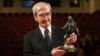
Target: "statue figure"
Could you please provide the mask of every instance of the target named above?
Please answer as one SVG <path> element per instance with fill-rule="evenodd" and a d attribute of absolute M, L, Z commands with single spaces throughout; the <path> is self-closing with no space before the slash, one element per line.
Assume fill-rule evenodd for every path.
<path fill-rule="evenodd" d="M 69 34 L 75 33 L 78 37 L 80 34 L 79 33 L 79 29 L 77 27 L 76 23 L 70 15 L 68 18 L 68 20 L 63 28 L 62 26 L 63 31 L 64 29 L 64 37 L 65 41 L 63 42 L 65 42 L 63 48 L 66 52 L 70 52 L 71 54 L 71 52 L 76 53 L 79 51 L 79 47 L 77 42 L 73 44 L 68 44 L 67 42 L 67 38 L 71 35 Z M 70 54 L 70 56 L 71 56 L 71 55 Z M 73 55 L 72 54 L 72 56 L 73 56 Z M 74 54 L 74 56 L 75 56 L 75 55 Z"/>

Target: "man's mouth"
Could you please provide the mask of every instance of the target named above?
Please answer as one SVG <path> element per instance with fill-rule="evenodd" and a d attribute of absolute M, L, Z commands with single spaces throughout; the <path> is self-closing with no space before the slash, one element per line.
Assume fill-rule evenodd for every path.
<path fill-rule="evenodd" d="M 47 21 L 45 20 L 43 21 L 41 22 L 43 23 L 47 23 Z"/>

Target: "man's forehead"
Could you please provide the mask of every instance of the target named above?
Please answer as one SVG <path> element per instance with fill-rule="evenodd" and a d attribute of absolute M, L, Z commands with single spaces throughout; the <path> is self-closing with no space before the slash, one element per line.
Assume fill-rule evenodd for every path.
<path fill-rule="evenodd" d="M 41 13 L 50 12 L 50 8 L 45 6 L 42 6 L 38 8 L 37 11 L 39 13 Z"/>

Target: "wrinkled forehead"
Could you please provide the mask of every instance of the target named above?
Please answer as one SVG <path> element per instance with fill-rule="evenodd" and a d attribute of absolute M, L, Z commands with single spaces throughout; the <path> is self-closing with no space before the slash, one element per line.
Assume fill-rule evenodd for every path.
<path fill-rule="evenodd" d="M 50 12 L 50 10 L 51 12 L 50 7 L 46 6 L 39 6 L 41 7 L 37 7 L 37 9 L 36 13 L 41 13 L 39 12 L 44 13 L 42 12 L 46 13 L 44 12 Z"/>

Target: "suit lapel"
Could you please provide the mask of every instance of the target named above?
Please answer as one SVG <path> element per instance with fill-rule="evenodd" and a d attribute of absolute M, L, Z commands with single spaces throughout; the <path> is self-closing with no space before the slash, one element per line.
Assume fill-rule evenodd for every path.
<path fill-rule="evenodd" d="M 39 28 L 37 30 L 37 36 L 36 34 L 38 43 L 42 44 L 41 45 L 42 48 L 43 46 L 43 49 L 48 50 L 48 48 L 45 42 L 42 34 Z"/>
<path fill-rule="evenodd" d="M 58 34 L 57 30 L 53 25 L 51 29 L 52 31 L 51 36 L 52 34 L 51 39 L 52 37 L 51 47 L 51 51 L 54 47 L 58 47 L 59 42 L 58 38 Z M 37 32 L 36 35 L 37 42 L 40 43 L 41 47 L 46 50 L 49 50 L 47 45 L 46 44 L 42 34 L 39 28 L 38 28 L 36 32 Z"/>
<path fill-rule="evenodd" d="M 52 26 L 52 42 L 51 49 L 55 47 L 57 47 L 57 44 L 56 46 L 58 39 L 57 38 L 57 34 L 55 33 L 57 33 L 55 28 L 56 27 Z"/>
<path fill-rule="evenodd" d="M 58 46 L 58 43 L 57 32 L 54 26 L 53 25 L 51 29 L 52 31 L 51 35 L 53 36 L 51 36 L 52 40 L 51 45 L 51 49 L 53 49 L 53 48 Z M 49 50 L 47 44 L 46 44 L 42 34 L 39 28 L 38 28 L 36 32 L 37 32 L 37 36 L 36 34 L 37 37 L 37 41 L 42 45 L 40 46 L 44 48 L 42 49 Z"/>

